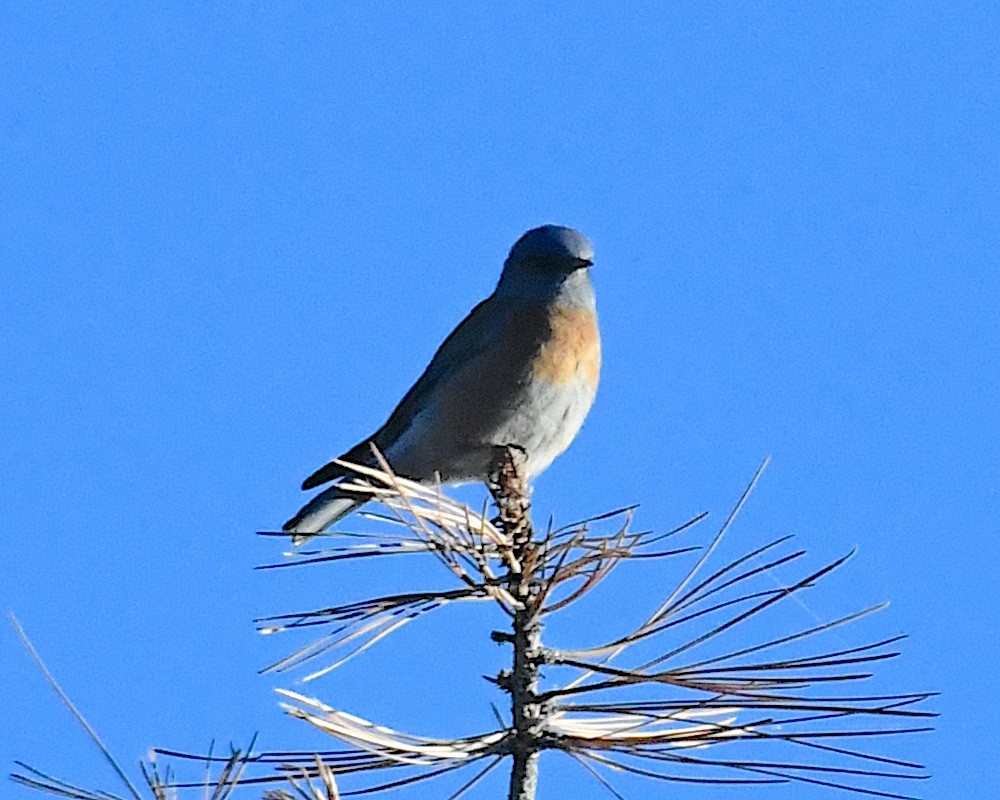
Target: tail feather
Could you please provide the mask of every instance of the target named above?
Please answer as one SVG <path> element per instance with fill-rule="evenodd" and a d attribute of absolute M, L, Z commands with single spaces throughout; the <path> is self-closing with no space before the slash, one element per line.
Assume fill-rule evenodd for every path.
<path fill-rule="evenodd" d="M 351 473 L 348 469 L 338 464 L 331 462 L 318 469 L 303 481 L 302 486 L 302 490 L 308 490 L 319 486 L 330 481 L 347 476 Z"/>
<path fill-rule="evenodd" d="M 283 525 L 283 530 L 293 534 L 293 544 L 297 546 L 303 544 L 317 534 L 325 530 L 336 522 L 364 504 L 365 500 L 356 495 L 341 491 L 338 486 L 333 486 L 314 497 L 292 518 Z"/>
<path fill-rule="evenodd" d="M 335 461 L 342 461 L 375 466 L 372 456 L 370 440 L 365 440 L 352 448 L 335 460 L 324 465 L 305 479 L 302 485 L 303 490 L 308 490 L 337 479 L 354 475 L 350 469 Z"/>

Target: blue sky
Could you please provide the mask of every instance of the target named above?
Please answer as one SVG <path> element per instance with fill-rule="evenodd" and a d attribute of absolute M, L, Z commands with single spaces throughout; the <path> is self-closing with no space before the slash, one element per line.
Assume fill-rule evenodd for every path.
<path fill-rule="evenodd" d="M 278 711 L 272 689 L 291 682 L 255 671 L 298 643 L 257 636 L 252 617 L 378 593 L 382 581 L 413 578 L 366 568 L 254 573 L 282 549 L 253 531 L 276 527 L 300 504 L 300 479 L 379 425 L 453 325 L 494 286 L 505 251 L 523 230 L 548 221 L 580 227 L 592 240 L 606 361 L 597 403 L 576 443 L 536 484 L 536 513 L 565 521 L 638 501 L 640 526 L 665 529 L 704 509 L 721 519 L 764 456 L 774 460 L 727 547 L 737 552 L 790 532 L 818 563 L 859 547 L 846 571 L 807 601 L 820 618 L 891 599 L 870 631 L 911 634 L 900 660 L 880 667 L 886 689 L 942 691 L 938 732 L 888 743 L 883 750 L 930 766 L 924 797 L 986 797 L 1000 778 L 994 728 L 1000 464 L 1000 279 L 998 275 L 1000 14 L 993 3 L 678 3 L 336 4 L 263 1 L 224 4 L 12 3 L 0 10 L 0 232 L 0 504 L 4 529 L 0 605 L 15 612 L 68 692 L 122 761 L 132 765 L 153 745 L 195 750 L 260 733 L 265 748 L 328 746 Z M 501 653 L 480 641 L 496 619 L 431 619 L 313 688 L 334 706 L 423 733 L 468 733 L 491 725 L 490 694 L 477 675 L 502 667 Z M 0 765 L 19 759 L 89 787 L 118 787 L 6 627 L 0 634 Z M 676 573 L 669 563 L 613 584 L 597 614 L 642 617 Z M 606 797 L 590 776 L 551 761 L 539 797 Z M 833 793 L 803 788 L 744 790 L 749 798 L 828 797 Z M 672 797 L 713 797 L 715 791 L 686 786 Z M 649 796 L 639 783 L 622 781 L 628 797 Z M 28 798 L 29 790 L 7 785 L 4 797 Z M 455 655 L 453 623 L 469 644 Z M 444 797 L 443 784 L 408 796 Z"/>

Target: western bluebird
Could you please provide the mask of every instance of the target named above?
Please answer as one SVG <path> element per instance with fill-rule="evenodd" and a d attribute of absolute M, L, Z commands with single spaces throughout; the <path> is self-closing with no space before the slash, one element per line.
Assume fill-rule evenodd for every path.
<path fill-rule="evenodd" d="M 370 443 L 374 443 L 398 475 L 420 482 L 453 484 L 487 479 L 494 446 L 512 444 L 525 450 L 528 478 L 541 473 L 573 441 L 595 399 L 601 359 L 595 299 L 589 272 L 593 257 L 593 246 L 581 232 L 567 227 L 548 225 L 527 231 L 512 247 L 493 295 L 478 304 L 440 346 L 429 365 L 379 430 L 343 454 L 339 460 L 375 466 Z M 366 501 L 334 485 L 310 500 L 284 527 L 297 545 L 319 533 Z M 353 476 L 349 470 L 331 461 L 303 481 L 304 490 Z"/>

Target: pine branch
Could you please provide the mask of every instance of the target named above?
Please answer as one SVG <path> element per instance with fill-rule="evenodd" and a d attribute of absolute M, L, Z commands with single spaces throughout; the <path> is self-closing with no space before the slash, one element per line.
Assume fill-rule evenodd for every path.
<path fill-rule="evenodd" d="M 759 479 L 763 465 L 705 549 L 679 542 L 705 520 L 704 513 L 665 533 L 632 530 L 633 506 L 539 533 L 532 524 L 522 451 L 497 447 L 489 487 L 498 513 L 492 520 L 432 488 L 396 476 L 382 458 L 379 468 L 349 465 L 359 478 L 344 488 L 381 505 L 385 511 L 360 515 L 379 524 L 379 531 L 334 531 L 317 537 L 314 549 L 287 553 L 285 562 L 265 567 L 338 568 L 359 559 L 422 555 L 434 559 L 454 585 L 342 602 L 313 610 L 271 615 L 256 620 L 262 634 L 314 631 L 319 636 L 265 669 L 280 672 L 312 667 L 304 680 L 314 680 L 390 639 L 393 633 L 445 606 L 492 602 L 511 628 L 491 633 L 494 641 L 512 645 L 512 666 L 491 680 L 510 696 L 511 719 L 493 730 L 458 738 L 430 738 L 388 729 L 299 693 L 280 690 L 284 711 L 343 744 L 339 749 L 203 755 L 160 749 L 143 771 L 154 800 L 176 800 L 178 792 L 197 789 L 212 800 L 225 800 L 237 786 L 263 791 L 264 800 L 332 800 L 393 790 L 453 774 L 465 773 L 449 798 L 461 798 L 504 761 L 511 761 L 508 800 L 535 800 L 541 750 L 564 752 L 617 797 L 606 773 L 627 773 L 657 781 L 745 786 L 798 782 L 871 797 L 908 798 L 899 788 L 927 777 L 922 766 L 878 752 L 875 746 L 896 736 L 926 731 L 932 714 L 922 708 L 933 693 L 881 694 L 851 689 L 874 677 L 873 669 L 898 656 L 899 636 L 844 643 L 840 629 L 853 628 L 885 603 L 796 627 L 773 613 L 815 589 L 851 555 L 808 569 L 804 549 L 789 549 L 790 537 L 781 537 L 713 567 L 722 542 Z M 602 643 L 557 650 L 543 647 L 542 631 L 561 611 L 594 594 L 618 567 L 678 559 L 694 550 L 702 550 L 644 621 Z M 83 789 L 21 764 L 13 778 L 24 785 L 75 800 L 119 800 L 112 795 Z M 155 758 L 212 768 L 216 777 L 181 781 L 169 767 L 161 774 Z M 543 687 L 539 670 L 550 665 L 552 676 Z M 784 581 L 777 574 L 796 569 L 799 575 Z M 358 785 L 345 791 L 337 783 L 345 778 Z M 837 629 L 837 645 L 824 644 Z"/>

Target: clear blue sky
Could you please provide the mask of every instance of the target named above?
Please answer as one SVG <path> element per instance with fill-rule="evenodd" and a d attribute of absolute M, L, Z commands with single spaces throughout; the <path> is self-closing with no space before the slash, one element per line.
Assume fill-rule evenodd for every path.
<path fill-rule="evenodd" d="M 789 532 L 819 560 L 860 548 L 845 572 L 807 601 L 820 617 L 891 599 L 871 631 L 910 634 L 902 660 L 881 667 L 885 689 L 942 690 L 938 733 L 890 743 L 883 750 L 929 764 L 926 798 L 990 797 L 1000 777 L 995 731 L 1000 427 L 1000 147 L 1000 13 L 994 3 L 682 3 L 330 4 L 253 0 L 228 4 L 7 3 L 0 12 L 0 465 L 0 607 L 14 611 L 76 702 L 127 765 L 156 745 L 198 750 L 260 731 L 263 747 L 325 747 L 327 742 L 279 714 L 271 688 L 291 682 L 254 672 L 302 640 L 258 637 L 251 618 L 376 593 L 372 568 L 253 573 L 282 549 L 253 531 L 278 526 L 299 504 L 302 477 L 379 425 L 452 326 L 494 286 L 505 251 L 523 230 L 548 221 L 577 226 L 592 238 L 606 362 L 597 403 L 578 441 L 536 485 L 537 513 L 567 520 L 638 501 L 641 527 L 666 528 L 704 509 L 720 519 L 764 456 L 774 461 L 729 544 L 734 552 Z M 477 676 L 503 665 L 502 653 L 462 628 L 471 656 L 449 666 L 459 613 L 415 628 L 311 689 L 335 706 L 423 733 L 469 733 L 491 726 L 490 693 Z M 19 759 L 90 787 L 118 787 L 4 625 L 0 635 L 0 769 Z M 644 568 L 605 598 L 605 612 L 638 619 L 675 573 Z M 588 775 L 552 762 L 540 798 L 607 796 Z M 800 788 L 746 790 L 749 798 L 831 797 L 832 793 Z M 714 789 L 672 789 L 672 797 L 715 798 Z M 411 791 L 413 798 L 445 796 L 444 784 Z M 32 793 L 7 784 L 2 795 L 21 800 Z M 399 666 L 420 685 L 403 691 Z M 651 792 L 624 780 L 630 798 Z"/>

